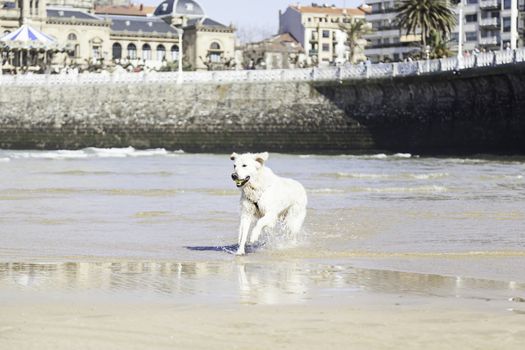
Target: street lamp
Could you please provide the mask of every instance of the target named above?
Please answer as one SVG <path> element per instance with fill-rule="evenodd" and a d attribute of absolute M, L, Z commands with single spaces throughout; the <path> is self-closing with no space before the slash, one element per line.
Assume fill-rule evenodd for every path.
<path fill-rule="evenodd" d="M 183 68 L 182 70 L 183 42 L 183 29 L 178 27 L 179 50 L 178 59 L 178 68 L 177 83 L 180 84 L 182 83 L 182 76 Z"/>
<path fill-rule="evenodd" d="M 518 8 L 518 0 L 511 0 L 511 25 L 510 42 L 510 46 L 511 50 L 515 50 L 517 48 L 517 44 L 518 36 L 517 30 Z"/>
<path fill-rule="evenodd" d="M 463 15 L 464 0 L 452 0 L 451 2 L 456 5 L 457 5 L 458 9 L 458 54 L 457 52 L 458 59 L 460 59 L 464 56 L 462 55 L 463 49 L 463 29 L 464 13 Z"/>

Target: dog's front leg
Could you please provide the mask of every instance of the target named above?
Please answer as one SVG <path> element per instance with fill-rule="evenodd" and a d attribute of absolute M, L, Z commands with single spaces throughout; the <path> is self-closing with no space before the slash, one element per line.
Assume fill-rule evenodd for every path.
<path fill-rule="evenodd" d="M 273 213 L 267 213 L 267 214 L 258 220 L 255 226 L 252 231 L 250 239 L 250 243 L 254 243 L 258 240 L 260 235 L 265 227 L 274 227 L 277 221 L 278 215 Z"/>
<path fill-rule="evenodd" d="M 243 211 L 241 215 L 241 219 L 240 223 L 239 232 L 238 242 L 239 246 L 236 254 L 239 255 L 244 255 L 245 253 L 245 248 L 248 237 L 250 227 L 251 227 L 253 220 L 253 216 L 250 212 Z"/>

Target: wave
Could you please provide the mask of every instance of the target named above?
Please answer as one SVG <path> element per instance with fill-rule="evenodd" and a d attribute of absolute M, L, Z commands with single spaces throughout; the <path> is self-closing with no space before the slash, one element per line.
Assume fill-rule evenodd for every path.
<path fill-rule="evenodd" d="M 398 158 L 405 159 L 412 158 L 413 156 L 412 154 L 408 153 L 395 153 L 397 154 L 388 155 L 384 153 L 378 153 L 380 154 L 369 155 L 359 156 L 356 158 L 373 159 L 400 159 Z"/>
<path fill-rule="evenodd" d="M 116 158 L 139 157 L 168 156 L 172 156 L 184 153 L 182 150 L 170 152 L 163 148 L 142 150 L 138 150 L 132 147 L 120 148 L 99 148 L 92 147 L 79 150 L 67 150 L 45 151 L 3 151 L 2 154 L 5 158 L 0 158 L 1 159 L 26 159 L 37 159 L 60 160 L 76 159 L 99 158 Z"/>
<path fill-rule="evenodd" d="M 361 193 L 365 192 L 372 193 L 390 193 L 394 194 L 403 193 L 442 193 L 450 191 L 447 187 L 435 185 L 430 185 L 428 186 L 398 187 L 358 187 L 336 188 L 327 188 L 307 189 L 307 192 L 314 194 L 330 194 L 353 193 Z"/>
<path fill-rule="evenodd" d="M 338 157 L 348 158 L 355 159 L 399 159 L 418 158 L 418 156 L 415 156 L 409 153 L 397 153 L 388 155 L 384 153 L 377 153 L 379 154 L 357 155 L 345 154 L 335 155 Z M 321 155 L 305 154 L 303 155 L 299 155 L 299 158 L 306 159 L 318 157 L 325 157 Z"/>
<path fill-rule="evenodd" d="M 314 246 L 301 249 L 293 250 L 285 252 L 289 258 L 373 258 L 377 258 L 381 259 L 390 258 L 403 259 L 407 258 L 411 259 L 442 258 L 460 259 L 479 258 L 525 258 L 525 251 L 468 251 L 446 252 L 413 252 L 409 251 L 405 252 L 359 251 L 339 251 L 319 249 Z M 276 255 L 283 254 L 278 251 L 273 251 L 269 254 Z"/>
<path fill-rule="evenodd" d="M 9 158 L 0 158 L 0 163 L 4 162 L 8 162 L 12 160 Z"/>
<path fill-rule="evenodd" d="M 430 186 L 426 186 L 404 187 L 397 187 L 375 188 L 361 188 L 363 189 L 358 188 L 355 190 L 359 191 L 361 190 L 366 192 L 377 193 L 438 193 L 447 192 L 449 188 L 442 186 L 432 185 Z"/>
<path fill-rule="evenodd" d="M 409 179 L 422 180 L 426 180 L 444 178 L 451 176 L 447 173 L 439 173 L 417 174 L 408 173 L 386 174 L 360 173 L 355 173 L 338 172 L 334 173 L 328 173 L 322 174 L 322 176 L 329 177 L 343 178 L 354 179 L 366 179 L 370 180 L 387 179 L 398 179 L 402 180 Z"/>

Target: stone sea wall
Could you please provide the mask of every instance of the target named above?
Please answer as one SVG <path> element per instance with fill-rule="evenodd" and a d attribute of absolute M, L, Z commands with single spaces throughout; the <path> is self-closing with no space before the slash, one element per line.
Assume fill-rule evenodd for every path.
<path fill-rule="evenodd" d="M 21 149 L 75 149 L 87 147 L 123 147 L 180 149 L 193 152 L 224 152 L 250 150 L 263 150 L 287 152 L 410 152 L 422 154 L 479 153 L 525 153 L 525 64 L 516 64 L 502 67 L 468 70 L 457 76 L 450 72 L 426 76 L 353 81 L 278 83 L 198 84 L 164 84 L 160 83 L 29 86 L 0 86 L 0 148 Z"/>

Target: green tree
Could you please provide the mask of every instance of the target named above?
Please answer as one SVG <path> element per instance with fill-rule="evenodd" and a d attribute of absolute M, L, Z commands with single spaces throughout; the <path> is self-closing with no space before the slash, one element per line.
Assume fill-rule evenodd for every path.
<path fill-rule="evenodd" d="M 429 55 L 431 59 L 436 59 L 448 57 L 452 56 L 453 54 L 449 47 L 449 42 L 443 38 L 440 32 L 435 31 L 431 31 L 429 41 L 429 45 L 431 48 Z"/>
<path fill-rule="evenodd" d="M 416 34 L 421 33 L 421 39 L 422 49 L 425 49 L 431 38 L 431 33 L 434 32 L 440 33 L 441 37 L 445 37 L 450 34 L 457 22 L 450 0 L 402 0 L 401 4 L 398 8 L 397 20 L 400 28 L 406 30 L 406 34 Z"/>
<path fill-rule="evenodd" d="M 349 48 L 349 61 L 354 64 L 355 57 L 358 51 L 364 49 L 364 41 L 363 36 L 371 32 L 370 24 L 363 19 L 358 19 L 356 20 L 349 20 L 348 22 L 340 24 L 340 29 L 347 35 L 346 43 Z"/>

